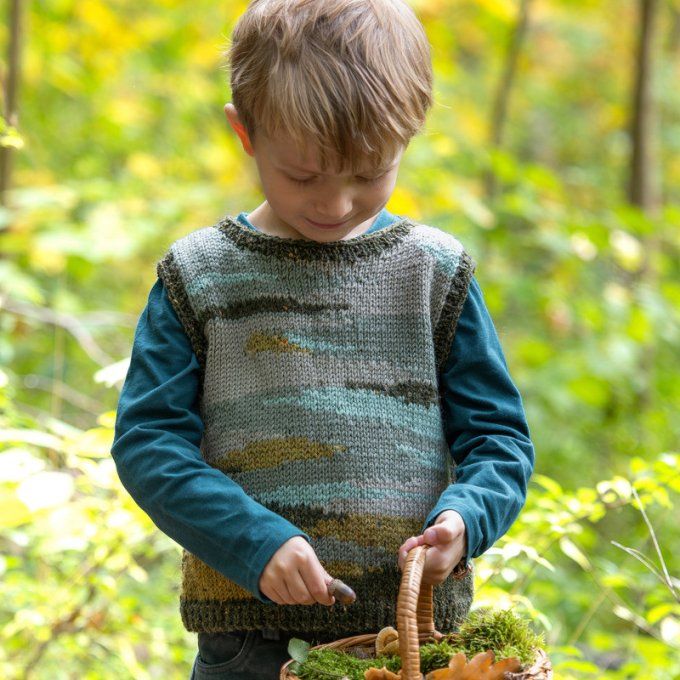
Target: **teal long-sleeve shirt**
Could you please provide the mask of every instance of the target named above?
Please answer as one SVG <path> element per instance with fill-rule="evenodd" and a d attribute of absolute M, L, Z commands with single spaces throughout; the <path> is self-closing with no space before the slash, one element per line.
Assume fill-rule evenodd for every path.
<path fill-rule="evenodd" d="M 122 484 L 160 530 L 194 555 L 266 603 L 274 603 L 258 589 L 261 573 L 277 549 L 293 536 L 310 537 L 299 528 L 247 495 L 241 486 L 203 460 L 199 449 L 204 426 L 198 410 L 200 366 L 160 279 L 156 279 L 136 328 L 128 372 L 119 398 L 112 453 Z M 456 467 L 456 482 L 446 488 L 424 522 L 422 532 L 445 510 L 456 510 L 466 526 L 466 562 L 482 554 L 509 529 L 523 507 L 535 457 L 520 393 L 511 379 L 501 345 L 477 280 L 473 276 L 456 330 L 451 350 L 440 377 L 445 434 Z M 369 231 L 385 227 L 398 218 L 383 209 Z M 254 230 L 245 212 L 238 219 Z"/>

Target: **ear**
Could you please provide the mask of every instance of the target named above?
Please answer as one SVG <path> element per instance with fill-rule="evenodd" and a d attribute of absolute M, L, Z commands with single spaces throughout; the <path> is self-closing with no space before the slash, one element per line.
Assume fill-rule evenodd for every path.
<path fill-rule="evenodd" d="M 224 108 L 227 119 L 229 123 L 241 140 L 245 152 L 251 156 L 254 156 L 254 151 L 248 134 L 238 115 L 236 108 L 231 103 L 227 103 Z"/>

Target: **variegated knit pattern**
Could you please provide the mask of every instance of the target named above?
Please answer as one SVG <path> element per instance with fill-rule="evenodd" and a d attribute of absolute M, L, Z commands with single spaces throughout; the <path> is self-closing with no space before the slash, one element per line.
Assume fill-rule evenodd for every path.
<path fill-rule="evenodd" d="M 201 414 L 205 428 L 200 451 L 207 462 L 235 480 L 250 496 L 307 533 L 323 568 L 355 589 L 358 598 L 352 606 L 268 605 L 185 550 L 183 554 L 180 607 L 183 623 L 188 631 L 214 632 L 269 627 L 291 630 L 357 633 L 394 625 L 400 578 L 396 552 L 406 538 L 420 533 L 425 519 L 452 478 L 451 457 L 445 438 L 441 413 L 438 374 L 449 352 L 475 264 L 457 239 L 436 228 L 402 219 L 378 231 L 331 243 L 281 238 L 250 229 L 228 215 L 214 226 L 201 228 L 174 242 L 157 267 L 202 368 Z M 448 579 L 434 588 L 435 627 L 441 631 L 453 631 L 469 611 L 473 594 L 472 572 L 461 580 Z"/>

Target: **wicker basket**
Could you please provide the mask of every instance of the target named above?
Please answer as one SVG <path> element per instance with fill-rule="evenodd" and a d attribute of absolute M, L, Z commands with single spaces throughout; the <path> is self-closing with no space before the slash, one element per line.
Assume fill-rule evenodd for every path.
<path fill-rule="evenodd" d="M 401 579 L 397 603 L 397 627 L 399 638 L 399 650 L 402 661 L 401 680 L 422 680 L 419 646 L 423 643 L 440 640 L 445 636 L 434 629 L 432 585 L 421 585 L 426 550 L 430 547 L 426 544 L 412 548 L 407 555 Z M 351 653 L 360 658 L 375 658 L 375 642 L 379 632 L 339 639 L 325 644 L 317 645 L 312 649 L 336 649 Z M 533 666 L 518 673 L 506 673 L 507 680 L 552 680 L 553 675 L 550 661 L 544 651 L 539 649 Z M 281 667 L 280 680 L 299 680 L 298 676 L 288 669 L 293 662 L 292 658 Z M 464 569 L 452 574 L 453 578 L 463 578 L 468 570 Z"/>

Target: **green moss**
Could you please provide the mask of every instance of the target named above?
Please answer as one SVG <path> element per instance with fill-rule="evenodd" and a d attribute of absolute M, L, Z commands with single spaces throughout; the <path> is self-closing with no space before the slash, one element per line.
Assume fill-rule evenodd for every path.
<path fill-rule="evenodd" d="M 439 642 L 426 643 L 420 646 L 421 672 L 426 674 L 433 670 L 447 667 L 450 659 L 458 650 L 444 639 Z"/>
<path fill-rule="evenodd" d="M 401 667 L 401 659 L 397 656 L 392 657 L 382 656 L 371 659 L 360 659 L 339 650 L 321 650 L 311 649 L 307 658 L 301 665 L 296 673 L 301 680 L 330 680 L 334 678 L 348 678 L 352 680 L 364 680 L 364 671 L 371 667 L 385 667 L 396 673 Z"/>
<path fill-rule="evenodd" d="M 537 635 L 532 631 L 527 620 L 516 615 L 510 610 L 493 610 L 485 608 L 471 612 L 456 634 L 448 637 L 457 651 L 464 651 L 469 659 L 476 654 L 490 649 L 494 652 L 496 661 L 509 657 L 516 656 L 524 667 L 529 666 L 534 663 L 536 649 L 545 645 L 543 634 Z"/>
<path fill-rule="evenodd" d="M 426 674 L 436 669 L 447 667 L 450 658 L 462 650 L 470 660 L 475 654 L 492 649 L 496 661 L 513 656 L 518 657 L 525 668 L 534 662 L 536 649 L 545 645 L 543 636 L 534 634 L 527 621 L 508 610 L 481 609 L 470 613 L 457 632 L 446 636 L 441 641 L 423 644 L 420 648 L 421 672 Z M 302 662 L 294 670 L 301 680 L 329 680 L 336 679 L 364 680 L 364 671 L 372 667 L 384 667 L 395 673 L 401 669 L 401 660 L 399 656 L 383 656 L 371 659 L 359 659 L 340 650 L 312 649 L 304 657 L 293 656 Z"/>

